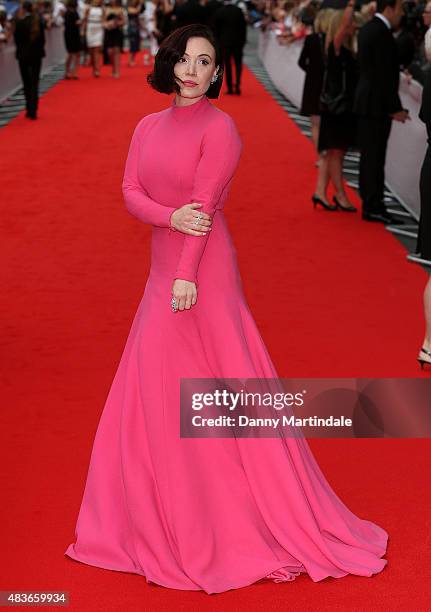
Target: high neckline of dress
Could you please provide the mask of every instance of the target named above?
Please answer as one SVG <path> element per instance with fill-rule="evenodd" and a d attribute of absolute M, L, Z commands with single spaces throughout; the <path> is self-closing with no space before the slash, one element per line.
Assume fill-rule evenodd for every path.
<path fill-rule="evenodd" d="M 174 118 L 179 121 L 188 120 L 195 115 L 198 110 L 210 104 L 206 95 L 204 95 L 196 102 L 183 106 L 177 106 L 175 102 L 175 97 L 173 98 L 171 106 L 171 111 Z"/>

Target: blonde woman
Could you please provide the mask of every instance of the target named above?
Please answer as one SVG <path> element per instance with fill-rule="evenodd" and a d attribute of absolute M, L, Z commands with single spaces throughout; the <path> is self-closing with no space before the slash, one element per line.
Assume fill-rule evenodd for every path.
<path fill-rule="evenodd" d="M 145 9 L 143 13 L 144 24 L 144 28 L 149 41 L 150 46 L 149 53 L 144 51 L 144 65 L 150 65 L 158 51 L 158 42 L 157 37 L 159 34 L 157 27 L 157 10 L 158 0 L 147 0 L 145 3 Z"/>
<path fill-rule="evenodd" d="M 335 13 L 335 9 L 321 9 L 317 14 L 313 26 L 313 31 L 305 38 L 303 47 L 297 64 L 306 72 L 301 107 L 301 114 L 305 116 L 309 116 L 311 121 L 312 141 L 317 150 L 320 121 L 320 95 L 323 81 L 324 67 L 325 35 L 326 36 L 331 16 Z"/>
<path fill-rule="evenodd" d="M 358 211 L 350 202 L 345 190 L 342 175 L 343 162 L 346 151 L 357 146 L 356 139 L 356 120 L 352 110 L 358 75 L 358 70 L 354 50 L 354 38 L 357 27 L 361 21 L 360 15 L 354 13 L 354 2 L 350 0 L 344 11 L 335 11 L 330 22 L 325 44 L 326 67 L 322 92 L 322 109 L 318 143 L 318 150 L 325 159 L 327 170 L 326 184 L 320 182 L 312 199 L 315 207 L 318 203 L 326 209 L 330 208 L 348 212 Z M 327 196 L 328 177 L 334 185 L 333 207 L 329 204 Z"/>
<path fill-rule="evenodd" d="M 104 30 L 103 23 L 105 19 L 105 10 L 103 6 L 103 0 L 91 0 L 90 5 L 85 9 L 83 21 L 83 29 L 86 41 L 87 47 L 90 53 L 94 77 L 99 77 L 102 57 L 102 50 L 104 38 Z"/>

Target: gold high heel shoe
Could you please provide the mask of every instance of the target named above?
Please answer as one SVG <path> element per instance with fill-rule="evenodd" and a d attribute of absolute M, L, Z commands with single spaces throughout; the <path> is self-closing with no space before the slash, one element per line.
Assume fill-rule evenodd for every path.
<path fill-rule="evenodd" d="M 420 364 L 422 369 L 424 369 L 424 364 L 427 364 L 431 366 L 431 351 L 426 349 L 423 346 L 420 350 L 419 355 L 417 359 Z"/>

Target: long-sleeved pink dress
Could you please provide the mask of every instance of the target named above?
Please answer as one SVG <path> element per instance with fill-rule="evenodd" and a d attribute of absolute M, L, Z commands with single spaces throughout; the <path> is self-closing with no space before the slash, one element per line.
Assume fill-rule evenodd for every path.
<path fill-rule="evenodd" d="M 124 174 L 123 191 L 127 209 L 140 220 L 152 225 L 152 249 L 150 273 L 97 429 L 76 530 L 76 540 L 64 553 L 73 559 L 98 567 L 141 574 L 147 581 L 175 589 L 202 590 L 210 594 L 245 586 L 264 578 L 286 582 L 305 572 L 314 581 L 351 574 L 368 577 L 384 569 L 388 534 L 380 526 L 355 516 L 334 493 L 320 469 L 305 438 L 230 438 L 192 439 L 180 437 L 180 378 L 275 378 L 277 374 L 244 297 L 234 248 L 222 210 L 241 155 L 242 143 L 232 117 L 215 107 L 205 96 L 189 106 L 177 107 L 174 99 L 170 107 L 142 118 L 133 135 Z M 199 238 L 170 230 L 170 215 L 178 207 L 191 202 L 203 202 L 202 209 L 214 215 L 210 235 Z M 198 302 L 188 310 L 171 312 L 171 289 L 175 277 L 197 282 Z"/>

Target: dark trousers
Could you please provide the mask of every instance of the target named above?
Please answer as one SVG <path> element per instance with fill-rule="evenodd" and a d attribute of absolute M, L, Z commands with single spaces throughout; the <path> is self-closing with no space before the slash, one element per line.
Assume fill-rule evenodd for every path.
<path fill-rule="evenodd" d="M 420 216 L 417 245 L 417 251 L 424 259 L 431 260 L 431 122 L 426 124 L 428 137 L 428 146 L 422 166 L 420 177 Z"/>
<path fill-rule="evenodd" d="M 359 188 L 362 201 L 362 211 L 365 213 L 382 213 L 386 211 L 383 200 L 384 196 L 385 170 L 385 166 L 387 145 L 393 120 L 389 117 L 378 118 L 364 117 L 360 116 L 358 123 L 358 140 L 361 153 L 360 162 Z"/>
<path fill-rule="evenodd" d="M 30 60 L 19 59 L 18 60 L 24 91 L 26 102 L 26 109 L 29 116 L 36 117 L 38 105 L 39 91 L 39 82 L 42 59 L 43 58 L 37 57 Z"/>
<path fill-rule="evenodd" d="M 240 81 L 241 79 L 242 67 L 243 45 L 222 45 L 222 50 L 223 58 L 225 69 L 226 83 L 228 90 L 232 90 L 232 67 L 231 60 L 233 59 L 235 66 L 235 76 L 236 74 L 235 85 L 240 88 Z"/>

